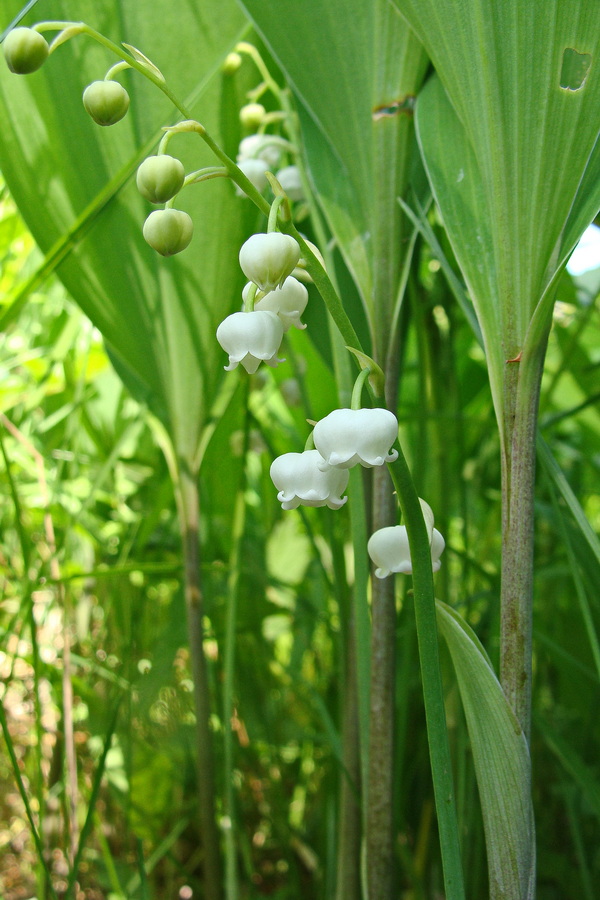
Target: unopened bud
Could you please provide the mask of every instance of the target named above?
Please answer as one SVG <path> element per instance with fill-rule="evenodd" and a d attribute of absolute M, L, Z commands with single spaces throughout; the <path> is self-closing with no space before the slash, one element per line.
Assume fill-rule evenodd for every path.
<path fill-rule="evenodd" d="M 160 254 L 164 256 L 170 256 L 182 251 L 189 245 L 193 234 L 193 222 L 191 218 L 186 212 L 174 209 L 165 209 L 152 212 L 145 221 L 143 228 L 143 235 L 147 243 Z"/>
<path fill-rule="evenodd" d="M 86 110 L 96 123 L 102 126 L 111 126 L 123 118 L 127 112 L 130 101 L 128 93 L 122 85 L 116 81 L 95 81 L 87 87 L 83 94 L 83 103 Z"/>
<path fill-rule="evenodd" d="M 257 103 L 251 103 L 244 106 L 240 111 L 240 121 L 245 128 L 252 129 L 257 128 L 261 123 L 266 113 L 265 107 L 261 104 Z"/>
<path fill-rule="evenodd" d="M 185 179 L 185 170 L 180 160 L 165 154 L 161 155 L 148 157 L 138 168 L 136 179 L 138 189 L 142 195 L 152 203 L 164 203 L 174 197 L 182 187 Z"/>
<path fill-rule="evenodd" d="M 49 46 L 45 39 L 39 32 L 27 27 L 18 27 L 9 32 L 3 43 L 3 51 L 9 70 L 17 74 L 28 74 L 35 71 L 41 67 L 49 55 Z"/>

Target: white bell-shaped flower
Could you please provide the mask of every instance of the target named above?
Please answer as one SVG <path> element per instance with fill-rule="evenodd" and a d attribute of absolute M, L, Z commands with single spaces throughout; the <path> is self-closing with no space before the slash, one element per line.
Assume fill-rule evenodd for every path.
<path fill-rule="evenodd" d="M 287 277 L 292 273 L 300 258 L 300 246 L 293 237 L 277 232 L 266 233 L 254 234 L 242 246 L 239 256 L 240 265 L 246 277 L 266 293 L 282 286 Z"/>
<path fill-rule="evenodd" d="M 338 509 L 347 502 L 347 497 L 340 497 L 348 485 L 349 471 L 328 467 L 324 471 L 320 466 L 322 459 L 317 450 L 307 450 L 301 453 L 288 453 L 276 458 L 270 468 L 271 479 L 278 490 L 277 498 L 281 503 L 284 510 L 296 509 L 299 505 L 315 507 L 327 506 L 332 509 Z"/>
<path fill-rule="evenodd" d="M 240 362 L 249 374 L 254 374 L 262 361 L 273 368 L 285 360 L 276 358 L 283 334 L 283 326 L 276 314 L 270 311 L 253 311 L 251 312 L 237 312 L 229 316 L 219 325 L 216 335 L 219 343 L 229 356 L 229 365 L 225 367 L 226 371 L 232 371 Z"/>
<path fill-rule="evenodd" d="M 393 462 L 398 456 L 397 450 L 389 450 L 398 435 L 398 423 L 394 414 L 386 409 L 376 408 L 372 409 L 339 409 L 333 411 L 315 425 L 313 436 L 315 447 L 323 458 L 325 464 L 342 468 L 349 468 L 359 463 L 365 467 L 380 466 L 387 462 Z"/>
<path fill-rule="evenodd" d="M 289 199 L 295 202 L 300 201 L 305 199 L 303 187 L 298 167 L 294 165 L 290 165 L 281 169 L 276 172 L 276 177 Z"/>
<path fill-rule="evenodd" d="M 286 333 L 292 325 L 301 331 L 307 326 L 301 322 L 300 317 L 304 311 L 308 302 L 308 292 L 305 286 L 293 276 L 289 276 L 280 288 L 265 294 L 260 293 L 255 303 L 254 310 L 270 310 L 276 313 L 281 320 Z M 245 302 L 248 294 L 252 286 L 251 281 L 245 287 L 242 293 Z"/>
<path fill-rule="evenodd" d="M 375 572 L 376 577 L 382 579 L 393 573 L 412 574 L 412 564 L 406 526 L 397 525 L 383 528 L 375 532 L 368 541 L 367 549 L 370 557 L 376 567 Z M 432 532 L 431 547 L 432 568 L 435 573 L 441 567 L 440 557 L 445 547 L 445 541 L 440 532 L 434 528 Z"/>
<path fill-rule="evenodd" d="M 268 171 L 268 165 L 264 160 L 249 158 L 238 163 L 238 166 L 257 190 L 261 192 L 266 188 L 267 184 L 266 172 Z M 237 196 L 247 196 L 245 192 L 236 184 L 235 188 Z"/>
<path fill-rule="evenodd" d="M 237 159 L 238 165 L 245 160 L 252 159 L 260 159 L 264 161 L 270 169 L 274 170 L 278 165 L 282 155 L 282 145 L 285 146 L 285 142 L 275 136 L 259 134 L 254 134 L 246 137 L 241 141 L 238 150 Z"/>

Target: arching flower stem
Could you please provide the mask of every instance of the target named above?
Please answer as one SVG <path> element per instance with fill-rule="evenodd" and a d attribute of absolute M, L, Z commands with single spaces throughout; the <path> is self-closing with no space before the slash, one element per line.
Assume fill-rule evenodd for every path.
<path fill-rule="evenodd" d="M 356 379 L 352 392 L 350 409 L 357 410 L 361 408 L 361 404 L 362 390 L 365 382 L 368 378 L 371 371 L 369 367 L 364 367 L 361 371 Z"/>
<path fill-rule="evenodd" d="M 258 291 L 258 287 L 255 283 L 251 282 L 248 291 L 244 300 L 244 312 L 252 312 L 254 309 L 256 295 Z"/>

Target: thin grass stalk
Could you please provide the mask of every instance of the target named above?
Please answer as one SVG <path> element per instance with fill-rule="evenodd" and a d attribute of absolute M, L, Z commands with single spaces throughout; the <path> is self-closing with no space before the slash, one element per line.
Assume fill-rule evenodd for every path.
<path fill-rule="evenodd" d="M 69 876 L 65 897 L 74 900 L 77 895 L 76 885 L 83 852 L 94 821 L 96 806 L 105 770 L 108 753 L 112 745 L 112 739 L 116 728 L 122 697 L 116 702 L 105 738 L 102 754 L 97 764 L 85 821 L 81 830 L 77 850 Z"/>
<path fill-rule="evenodd" d="M 52 885 L 51 875 L 46 862 L 42 840 L 35 822 L 29 801 L 27 791 L 24 784 L 11 735 L 9 730 L 4 707 L 3 698 L 0 698 L 0 724 L 13 769 L 16 782 L 31 830 L 38 855 L 39 862 L 45 874 L 44 896 L 48 894 L 55 900 L 59 899 Z"/>
<path fill-rule="evenodd" d="M 79 836 L 77 817 L 77 802 L 78 794 L 77 771 L 73 718 L 73 699 L 71 657 L 71 634 L 70 630 L 71 614 L 70 594 L 62 581 L 52 516 L 50 510 L 50 499 L 46 477 L 44 457 L 20 430 L 4 415 L 1 420 L 9 432 L 24 446 L 35 462 L 41 496 L 44 508 L 44 533 L 50 557 L 49 562 L 50 574 L 54 584 L 63 619 L 62 691 L 63 736 L 65 756 L 65 792 L 67 803 L 67 820 L 66 824 L 69 850 L 68 854 L 69 864 L 73 865 L 77 848 Z M 32 613 L 32 629 L 35 626 Z"/>
<path fill-rule="evenodd" d="M 600 644 L 591 607 L 583 579 L 580 570 L 574 546 L 565 520 L 559 505 L 555 487 L 552 482 L 548 480 L 548 488 L 563 544 L 565 548 L 585 628 L 597 675 L 600 681 Z"/>
<path fill-rule="evenodd" d="M 215 799 L 216 795 L 212 738 L 209 722 L 210 716 L 210 694 L 207 667 L 203 647 L 203 599 L 200 576 L 199 512 L 199 493 L 196 474 L 183 463 L 179 468 L 178 477 L 175 487 L 184 555 L 184 589 L 195 702 L 199 823 L 203 854 L 203 880 L 205 900 L 221 900 L 222 893 L 220 844 L 215 812 Z"/>
<path fill-rule="evenodd" d="M 38 891 L 43 897 L 51 884 L 43 853 L 44 839 L 45 799 L 43 788 L 42 755 L 43 743 L 42 706 L 39 688 L 40 684 L 39 671 L 39 649 L 37 639 L 37 626 L 34 614 L 31 575 L 31 542 L 23 524 L 22 508 L 17 487 L 12 475 L 10 462 L 0 430 L 0 447 L 4 461 L 15 513 L 15 526 L 18 534 L 23 564 L 22 589 L 26 602 L 26 614 L 30 631 L 34 680 L 34 701 L 36 742 L 35 746 L 36 772 L 35 783 L 31 786 L 33 794 L 38 797 L 39 806 L 37 829 L 34 824 L 29 804 L 26 803 L 27 816 L 32 827 L 40 864 L 37 870 Z M 29 450 L 33 449 L 18 429 L 6 416 L 2 415 L 0 421 L 13 436 L 22 443 L 27 443 Z M 21 795 L 24 799 L 23 784 L 18 767 L 15 772 Z M 8 726 L 4 727 L 4 710 L 2 710 L 4 728 L 7 745 L 10 739 Z M 11 744 L 9 751 L 13 760 L 14 749 Z"/>

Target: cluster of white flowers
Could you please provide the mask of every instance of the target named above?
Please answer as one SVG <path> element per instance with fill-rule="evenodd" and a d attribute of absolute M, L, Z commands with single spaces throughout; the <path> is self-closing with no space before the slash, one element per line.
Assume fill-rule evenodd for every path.
<path fill-rule="evenodd" d="M 300 246 L 293 237 L 277 232 L 255 234 L 244 243 L 239 254 L 240 265 L 249 282 L 243 290 L 244 306 L 248 305 L 252 296 L 255 304 L 253 308 L 230 315 L 219 325 L 216 335 L 221 347 L 229 354 L 229 365 L 225 367 L 228 372 L 241 364 L 249 374 L 255 373 L 261 361 L 274 368 L 282 361 L 277 356 L 283 335 L 292 325 L 300 329 L 305 327 L 299 319 L 308 301 L 308 290 L 291 275 L 300 259 Z"/>
<path fill-rule="evenodd" d="M 412 563 L 406 526 L 397 525 L 382 528 L 375 532 L 368 541 L 367 549 L 370 557 L 375 565 L 375 576 L 381 579 L 386 577 L 393 573 L 412 574 Z M 438 530 L 432 527 L 429 534 L 432 566 L 433 572 L 437 572 L 441 566 L 440 558 L 445 548 L 444 538 Z M 421 500 L 422 505 L 427 505 Z M 433 513 L 430 520 L 433 521 Z"/>
<path fill-rule="evenodd" d="M 315 449 L 297 453 L 288 453 L 275 459 L 270 468 L 271 479 L 279 492 L 278 497 L 283 509 L 294 509 L 300 505 L 317 507 L 326 506 L 333 509 L 339 509 L 346 501 L 341 495 L 347 486 L 349 478 L 348 470 L 356 464 L 369 468 L 393 461 L 398 456 L 397 451 L 389 449 L 397 437 L 398 425 L 396 417 L 388 409 L 337 409 L 315 424 L 313 435 Z"/>
<path fill-rule="evenodd" d="M 275 135 L 263 134 L 254 134 L 246 137 L 240 143 L 237 156 L 237 164 L 249 180 L 260 193 L 267 187 L 266 171 L 273 171 L 276 177 L 289 199 L 295 202 L 305 199 L 298 166 L 294 165 L 282 165 L 282 159 L 291 146 L 286 140 Z M 237 194 L 244 196 L 244 192 L 240 188 L 236 187 Z"/>
<path fill-rule="evenodd" d="M 301 506 L 339 508 L 348 500 L 342 495 L 348 484 L 350 468 L 358 464 L 370 468 L 394 461 L 399 452 L 391 447 L 398 435 L 398 424 L 395 414 L 385 409 L 337 409 L 315 424 L 313 435 L 315 448 L 299 453 L 288 453 L 276 458 L 270 467 L 270 476 L 278 492 L 277 497 L 285 511 Z M 384 578 L 393 573 L 412 573 L 412 564 L 406 527 L 398 525 L 380 529 L 371 536 L 367 549 L 374 564 L 376 577 Z M 425 502 L 421 501 L 429 535 L 433 572 L 440 568 L 440 558 L 445 546 L 444 538 L 433 526 L 433 513 Z"/>

